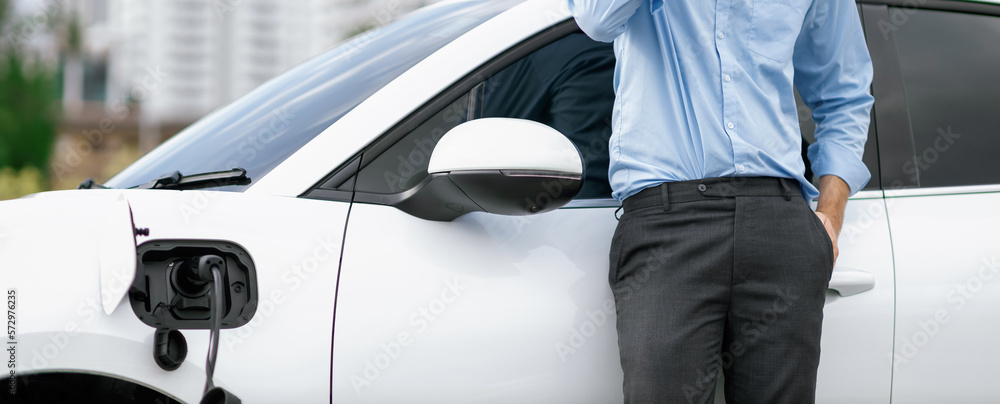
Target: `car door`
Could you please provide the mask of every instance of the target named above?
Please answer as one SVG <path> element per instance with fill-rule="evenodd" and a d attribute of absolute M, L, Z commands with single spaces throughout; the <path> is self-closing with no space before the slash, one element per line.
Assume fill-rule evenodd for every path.
<path fill-rule="evenodd" d="M 934 8 L 891 3 L 887 5 L 867 5 L 866 20 L 880 21 L 879 46 L 884 48 L 890 78 L 885 91 L 895 100 L 879 130 L 888 217 L 891 232 L 897 285 L 894 347 L 892 355 L 882 358 L 893 365 L 893 403 L 944 402 L 997 402 L 1000 398 L 993 365 L 1000 355 L 994 336 L 1000 333 L 1000 284 L 995 277 L 1000 268 L 1000 235 L 995 231 L 1000 225 L 1000 164 L 995 156 L 1000 152 L 1000 113 L 1000 86 L 980 80 L 1000 67 L 1000 17 L 1000 7 L 995 5 L 952 2 L 935 3 Z"/>
<path fill-rule="evenodd" d="M 620 402 L 622 397 L 613 301 L 607 281 L 607 253 L 616 222 L 614 212 L 619 206 L 595 172 L 603 155 L 605 171 L 611 102 L 605 97 L 604 110 L 579 115 L 591 119 L 578 133 L 558 127 L 561 120 L 531 111 L 530 105 L 540 104 L 537 90 L 507 88 L 511 83 L 529 87 L 550 81 L 526 81 L 517 73 L 531 66 L 540 71 L 560 70 L 584 53 L 600 60 L 592 42 L 584 42 L 571 20 L 518 45 L 451 87 L 331 175 L 324 185 L 310 192 L 316 195 L 353 194 L 338 288 L 334 347 L 333 394 L 335 402 Z M 534 119 L 558 128 L 578 145 L 589 171 L 583 193 L 564 208 L 532 216 L 512 217 L 473 212 L 449 222 L 423 220 L 391 206 L 426 175 L 427 162 L 437 140 L 453 126 L 489 115 Z M 820 387 L 820 401 L 888 402 L 890 368 L 878 364 L 891 349 L 893 284 L 888 229 L 882 196 L 876 179 L 872 188 L 849 202 L 847 225 L 856 231 L 842 238 L 842 254 L 828 296 Z M 536 199 L 556 197 L 562 190 L 555 186 Z M 610 70 L 603 71 L 607 78 L 604 98 L 610 90 Z M 496 95 L 513 98 L 496 103 Z"/>
<path fill-rule="evenodd" d="M 539 120 L 579 138 L 574 140 L 590 163 L 607 166 L 607 143 L 612 101 L 613 54 L 610 45 L 591 42 L 568 21 L 522 44 L 489 63 L 402 123 L 397 133 L 391 133 L 362 152 L 348 228 L 338 295 L 334 353 L 334 401 L 352 402 L 620 402 L 621 373 L 618 363 L 613 301 L 607 282 L 607 255 L 618 203 L 611 199 L 606 175 L 587 176 L 582 196 L 563 209 L 533 216 L 504 216 L 473 212 L 446 223 L 417 218 L 379 201 L 407 191 L 426 176 L 427 161 L 436 141 L 448 130 L 462 122 L 485 117 L 513 117 Z M 583 82 L 595 79 L 604 84 L 587 90 L 595 101 L 585 106 L 576 102 Z M 568 191 L 557 182 L 534 198 L 539 204 Z M 568 123 L 560 120 L 567 116 L 586 116 Z M 586 73 L 576 67 L 598 65 Z"/>
<path fill-rule="evenodd" d="M 247 402 L 282 402 L 292 397 L 295 402 L 309 403 L 328 402 L 334 297 L 343 234 L 349 203 L 211 191 L 131 190 L 128 197 L 135 225 L 148 230 L 148 236 L 138 236 L 139 248 L 170 245 L 166 258 L 187 258 L 185 247 L 211 247 L 220 249 L 219 256 L 228 251 L 228 245 L 235 244 L 244 249 L 255 268 L 256 282 L 226 292 L 236 294 L 256 292 L 255 312 L 249 321 L 234 328 L 223 329 L 220 334 L 214 382 Z M 128 330 L 137 339 L 144 334 L 150 345 L 142 345 L 148 354 L 133 359 L 147 365 L 140 371 L 153 373 L 158 387 L 185 401 L 197 402 L 201 396 L 205 378 L 204 367 L 209 338 L 208 330 L 183 329 L 188 347 L 187 362 L 178 370 L 170 372 L 155 368 L 151 348 L 154 329 L 138 322 L 129 307 L 119 307 L 120 314 L 131 318 L 135 325 Z M 261 375 L 267 373 L 268 383 L 261 383 Z"/>

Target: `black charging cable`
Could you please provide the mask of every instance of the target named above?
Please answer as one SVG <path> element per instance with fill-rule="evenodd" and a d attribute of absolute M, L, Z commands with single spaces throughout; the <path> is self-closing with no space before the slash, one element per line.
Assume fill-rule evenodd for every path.
<path fill-rule="evenodd" d="M 210 335 L 210 344 L 206 361 L 206 382 L 204 392 L 205 395 L 214 388 L 214 384 L 213 380 L 218 351 L 219 340 L 219 336 L 222 320 L 222 315 L 221 310 L 224 304 L 223 297 L 223 281 L 221 271 L 219 265 L 211 265 L 211 270 L 213 281 L 213 295 L 210 313 L 210 317 L 212 321 Z"/>
<path fill-rule="evenodd" d="M 219 339 L 225 305 L 224 295 L 225 291 L 225 282 L 222 272 L 225 262 L 221 257 L 214 255 L 205 255 L 192 258 L 188 261 L 182 274 L 183 280 L 179 282 L 183 290 L 195 295 L 206 292 L 204 288 L 209 282 L 212 283 L 209 301 L 210 329 L 210 342 L 206 360 L 206 380 L 201 403 L 206 404 L 224 403 L 229 404 L 240 404 L 240 399 L 228 391 L 214 386 L 214 375 L 218 352 Z"/>

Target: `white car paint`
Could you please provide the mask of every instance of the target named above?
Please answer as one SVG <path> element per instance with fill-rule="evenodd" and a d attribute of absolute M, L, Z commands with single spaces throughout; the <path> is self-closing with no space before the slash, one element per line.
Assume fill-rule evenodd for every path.
<path fill-rule="evenodd" d="M 3 228 L 14 235 L 3 240 L 0 250 L 5 262 L 17 263 L 26 270 L 4 272 L 4 284 L 17 286 L 21 324 L 18 335 L 21 355 L 17 371 L 23 374 L 41 371 L 70 371 L 112 375 L 148 385 L 186 402 L 199 402 L 204 384 L 208 333 L 204 330 L 183 330 L 189 349 L 187 360 L 177 371 L 163 371 L 152 360 L 153 329 L 139 321 L 125 298 L 110 315 L 102 311 L 99 257 L 101 238 L 89 235 L 115 223 L 100 214 L 123 194 L 131 205 L 136 226 L 150 229 L 150 237 L 139 237 L 139 243 L 170 239 L 232 240 L 250 251 L 257 268 L 259 301 L 256 315 L 246 326 L 222 331 L 215 383 L 238 394 L 247 403 L 285 402 L 290 396 L 303 403 L 328 402 L 333 311 L 337 271 L 348 204 L 292 198 L 203 191 L 94 190 L 89 192 L 61 191 L 2 203 Z M 111 290 L 127 290 L 130 280 L 118 279 Z M 35 216 L 40 210 L 49 213 L 43 222 Z M 59 246 L 57 255 L 51 254 L 52 243 Z M 130 235 L 132 228 L 115 229 Z"/>
<path fill-rule="evenodd" d="M 896 332 L 894 354 L 893 401 L 897 403 L 959 402 L 973 403 L 994 402 L 1000 395 L 1000 387 L 996 382 L 995 360 L 1000 357 L 1000 347 L 995 338 L 1000 332 L 1000 240 L 1000 195 L 995 186 L 935 188 L 937 195 L 907 196 L 908 190 L 895 190 L 894 197 L 886 199 L 893 238 L 897 288 Z"/>
<path fill-rule="evenodd" d="M 891 363 L 887 358 L 893 348 L 893 320 L 896 288 L 893 270 L 892 247 L 884 199 L 881 191 L 861 191 L 849 201 L 845 215 L 845 224 L 838 241 L 840 252 L 831 281 L 831 290 L 827 294 L 824 316 L 820 363 L 817 386 L 817 403 L 889 403 L 892 376 Z M 873 280 L 873 289 L 844 297 L 832 290 L 840 282 L 855 287 L 859 286 L 856 280 Z M 861 288 L 867 287 L 866 282 L 861 282 Z"/>
<path fill-rule="evenodd" d="M 611 293 L 607 285 L 607 253 L 614 226 L 614 206 L 606 201 L 575 201 L 566 208 L 525 218 L 472 213 L 451 222 L 424 221 L 387 206 L 296 198 L 400 120 L 484 62 L 568 16 L 563 0 L 528 1 L 476 28 L 409 70 L 334 124 L 244 192 L 109 190 L 51 192 L 0 204 L 0 255 L 5 263 L 2 284 L 16 286 L 19 302 L 20 372 L 67 371 L 104 374 L 147 385 L 188 403 L 200 400 L 208 332 L 184 330 L 190 349 L 186 363 L 173 373 L 157 368 L 151 357 L 153 329 L 140 322 L 119 295 L 130 280 L 113 255 L 134 247 L 123 242 L 133 229 L 125 227 L 124 209 L 131 207 L 133 225 L 151 230 L 139 243 L 179 238 L 231 240 L 247 248 L 256 264 L 261 302 L 250 325 L 223 331 L 215 382 L 249 402 L 316 402 L 621 402 L 621 385 Z M 988 230 L 1000 227 L 996 187 L 887 191 L 862 191 L 850 201 L 831 287 L 843 289 L 827 294 L 817 402 L 885 403 L 892 402 L 989 402 L 1000 398 L 991 361 L 1000 354 L 991 337 L 1000 333 L 994 259 L 1000 237 Z"/>
<path fill-rule="evenodd" d="M 436 145 L 430 158 L 427 170 L 430 174 L 456 171 L 479 170 L 529 170 L 573 174 L 579 177 L 583 175 L 583 167 L 580 152 L 572 142 L 555 129 L 543 124 L 527 120 L 504 118 L 484 118 L 463 123 L 446 133 Z"/>
<path fill-rule="evenodd" d="M 135 239 L 130 233 L 121 230 L 133 227 L 131 210 L 123 192 L 105 207 L 107 211 L 101 233 L 100 272 L 102 306 L 106 315 L 110 314 L 118 304 L 127 294 L 127 288 L 116 287 L 117 283 L 131 284 L 135 276 L 136 262 L 133 258 L 136 253 Z"/>
<path fill-rule="evenodd" d="M 531 217 L 508 217 L 474 212 L 450 222 L 432 222 L 411 217 L 391 207 L 359 204 L 352 209 L 342 270 L 334 348 L 334 401 L 365 403 L 405 402 L 534 403 L 596 403 L 621 402 L 621 379 L 612 296 L 607 283 L 607 253 L 615 224 L 614 208 L 563 209 Z M 405 339 L 395 356 L 390 346 L 401 338 Z M 575 239 L 574 234 L 591 234 L 595 236 Z"/>
<path fill-rule="evenodd" d="M 107 207 L 121 207 L 116 202 L 126 191 L 101 191 L 90 193 L 64 191 L 46 193 L 3 203 L 0 227 L 6 236 L 0 244 L 0 255 L 5 263 L 19 270 L 4 270 L 3 285 L 16 289 L 18 322 L 17 327 L 18 373 L 23 375 L 38 371 L 71 371 L 113 375 L 161 389 L 189 401 L 196 401 L 200 396 L 184 393 L 187 387 L 204 382 L 204 372 L 199 370 L 202 364 L 192 363 L 166 378 L 163 371 L 151 360 L 152 329 L 139 322 L 125 302 L 108 315 L 102 307 L 101 254 L 112 250 L 101 248 L 101 234 L 109 229 L 124 234 L 131 234 L 131 225 L 120 229 L 112 218 L 124 212 L 110 211 Z M 119 293 L 128 289 L 130 280 L 118 279 L 107 283 L 107 293 Z"/>

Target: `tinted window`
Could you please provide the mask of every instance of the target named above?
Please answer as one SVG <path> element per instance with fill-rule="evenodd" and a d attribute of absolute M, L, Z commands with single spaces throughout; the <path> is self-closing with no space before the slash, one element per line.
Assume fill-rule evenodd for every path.
<path fill-rule="evenodd" d="M 394 144 L 360 171 L 356 191 L 384 194 L 397 193 L 411 188 L 428 176 L 427 169 L 433 148 L 447 131 L 468 120 L 469 102 L 470 97 L 467 93 L 454 101 L 420 125 L 404 138 Z"/>
<path fill-rule="evenodd" d="M 585 162 L 585 182 L 577 198 L 610 198 L 611 189 L 608 183 L 608 143 L 611 133 L 611 116 L 614 102 L 613 77 L 615 60 L 611 45 L 593 41 L 580 32 L 562 38 L 513 63 L 459 97 L 377 157 L 362 170 L 358 179 L 357 191 L 373 193 L 395 193 L 411 188 L 428 175 L 426 171 L 431 149 L 447 131 L 468 120 L 489 117 L 502 117 L 528 119 L 553 127 L 574 142 Z"/>
<path fill-rule="evenodd" d="M 266 83 L 249 94 L 196 123 L 145 156 L 110 180 L 107 185 L 120 188 L 139 185 L 176 170 L 186 174 L 224 170 L 235 167 L 245 168 L 251 180 L 257 180 L 337 120 L 393 79 L 444 45 L 520 0 L 483 0 L 441 4 L 424 9 L 400 21 L 356 37 Z M 225 187 L 226 191 L 240 191 L 246 187 Z"/>
<path fill-rule="evenodd" d="M 908 17 L 895 32 L 915 154 L 903 167 L 910 183 L 923 187 L 967 185 L 1000 183 L 1000 111 L 1000 87 L 994 78 L 1000 65 L 1000 18 L 986 16 L 927 10 L 893 9 L 889 13 L 905 13 Z"/>

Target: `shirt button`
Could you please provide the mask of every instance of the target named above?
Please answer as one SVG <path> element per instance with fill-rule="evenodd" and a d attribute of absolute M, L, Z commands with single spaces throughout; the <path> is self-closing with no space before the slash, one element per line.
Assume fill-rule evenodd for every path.
<path fill-rule="evenodd" d="M 725 34 L 721 31 L 720 30 L 717 34 L 717 36 L 719 39 L 723 39 L 725 38 Z"/>
<path fill-rule="evenodd" d="M 741 164 L 738 165 L 738 170 L 741 172 L 745 172 L 745 165 Z"/>
<path fill-rule="evenodd" d="M 732 78 L 730 75 L 726 74 L 725 76 L 724 74 L 724 81 L 729 82 L 733 79 Z"/>
<path fill-rule="evenodd" d="M 735 126 L 733 122 L 729 122 L 728 124 L 727 122 L 727 126 L 729 129 L 733 129 Z"/>

